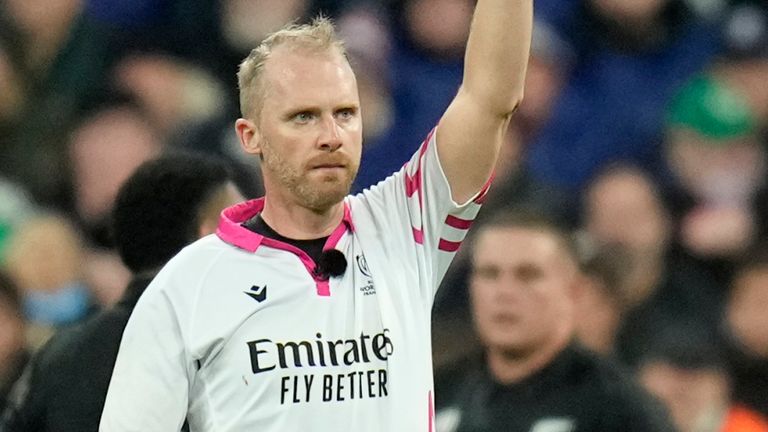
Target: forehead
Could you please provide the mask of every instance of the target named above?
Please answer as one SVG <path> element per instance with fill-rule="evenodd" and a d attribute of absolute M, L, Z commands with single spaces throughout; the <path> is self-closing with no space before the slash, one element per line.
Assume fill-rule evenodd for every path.
<path fill-rule="evenodd" d="M 264 73 L 265 105 L 298 104 L 318 104 L 326 102 L 351 99 L 350 102 L 357 103 L 358 96 L 356 78 L 348 62 L 338 50 L 318 51 L 300 48 L 290 49 L 286 47 L 278 47 L 271 55 L 265 66 Z"/>
<path fill-rule="evenodd" d="M 622 171 L 609 174 L 599 180 L 593 185 L 589 191 L 590 204 L 594 207 L 598 207 L 607 203 L 623 204 L 640 201 L 645 202 L 655 201 L 655 195 L 650 180 L 640 174 L 629 171 Z"/>
<path fill-rule="evenodd" d="M 514 266 L 526 262 L 546 262 L 563 256 L 562 246 L 554 234 L 542 229 L 509 227 L 487 227 L 480 232 L 473 251 L 473 259 L 476 265 L 485 265 Z"/>

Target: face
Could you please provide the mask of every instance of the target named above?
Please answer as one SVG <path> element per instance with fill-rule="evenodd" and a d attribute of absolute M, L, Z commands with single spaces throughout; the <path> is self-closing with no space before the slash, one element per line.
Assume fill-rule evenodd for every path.
<path fill-rule="evenodd" d="M 756 137 L 745 137 L 723 142 L 712 141 L 688 130 L 674 129 L 669 132 L 669 151 L 668 155 L 671 167 L 681 183 L 697 200 L 714 205 L 734 206 L 747 205 L 764 180 L 766 171 L 766 156 L 762 145 Z"/>
<path fill-rule="evenodd" d="M 705 425 L 712 421 L 711 414 L 723 411 L 727 403 L 729 387 L 727 379 L 722 372 L 710 369 L 684 369 L 659 361 L 652 361 L 642 366 L 638 373 L 639 381 L 649 392 L 658 398 L 666 405 L 675 424 L 681 432 L 693 432 L 711 429 Z"/>
<path fill-rule="evenodd" d="M 669 223 L 665 212 L 649 180 L 640 174 L 627 170 L 607 175 L 592 186 L 587 194 L 586 212 L 587 229 L 596 240 L 608 244 L 617 244 L 634 253 L 644 254 L 662 250 L 668 239 Z"/>
<path fill-rule="evenodd" d="M 262 108 L 258 120 L 238 120 L 237 127 L 245 152 L 261 156 L 266 196 L 319 212 L 324 211 L 337 204 L 347 195 L 358 169 L 361 155 L 362 129 L 358 91 L 354 74 L 347 61 L 336 52 L 322 54 L 290 51 L 278 48 L 265 65 L 263 86 L 266 90 L 262 100 Z"/>
<path fill-rule="evenodd" d="M 408 3 L 405 10 L 405 18 L 410 32 L 418 45 L 436 53 L 452 56 L 457 56 L 463 54 L 465 45 L 469 32 L 472 15 L 472 3 L 466 0 L 415 0 Z"/>
<path fill-rule="evenodd" d="M 570 338 L 573 327 L 573 306 L 572 289 L 576 274 L 576 268 L 555 237 L 547 232 L 524 228 L 500 228 L 490 227 L 480 232 L 473 254 L 473 272 L 470 291 L 473 313 L 477 330 L 481 339 L 490 350 L 510 356 L 523 356 Z"/>
<path fill-rule="evenodd" d="M 768 316 L 765 312 L 768 308 L 768 269 L 763 268 L 750 271 L 736 279 L 726 313 L 729 328 L 744 347 L 753 353 L 764 358 L 768 358 Z"/>

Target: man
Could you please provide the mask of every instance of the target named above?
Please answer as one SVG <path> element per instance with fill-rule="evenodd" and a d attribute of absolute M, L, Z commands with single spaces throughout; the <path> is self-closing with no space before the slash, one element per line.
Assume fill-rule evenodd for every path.
<path fill-rule="evenodd" d="M 362 133 L 356 80 L 330 23 L 325 19 L 279 31 L 265 40 L 243 63 L 239 74 L 243 117 L 235 125 L 244 151 L 260 157 L 266 196 L 225 210 L 216 236 L 202 240 L 175 257 L 159 274 L 137 306 L 123 339 L 101 422 L 103 431 L 176 430 L 187 416 L 192 431 L 404 431 L 432 429 L 433 411 L 430 336 L 430 309 L 437 286 L 479 208 L 508 120 L 521 99 L 531 28 L 531 0 L 479 0 L 475 12 L 473 30 L 468 41 L 465 78 L 455 100 L 418 152 L 397 174 L 362 194 L 346 198 L 360 159 Z"/>
<path fill-rule="evenodd" d="M 163 264 L 185 246 L 198 238 L 214 232 L 220 210 L 243 199 L 232 181 L 233 175 L 225 164 L 205 156 L 182 154 L 166 156 L 143 164 L 120 189 L 113 212 L 113 229 L 116 246 L 123 261 L 134 275 L 119 304 L 79 326 L 66 330 L 55 336 L 36 356 L 16 389 L 18 400 L 6 413 L 5 427 L 8 432 L 65 431 L 77 432 L 97 430 L 122 333 L 133 308 L 146 287 Z"/>
<path fill-rule="evenodd" d="M 551 223 L 533 216 L 502 213 L 483 226 L 477 234 L 472 256 L 473 271 L 470 286 L 470 295 L 477 334 L 484 347 L 484 353 L 440 374 L 436 380 L 437 402 L 437 432 L 519 431 L 524 432 L 616 432 L 659 432 L 673 430 L 663 415 L 656 411 L 649 398 L 608 362 L 574 344 L 575 310 L 574 299 L 579 273 L 577 261 L 567 236 Z"/>
<path fill-rule="evenodd" d="M 638 365 L 637 374 L 640 383 L 666 405 L 679 432 L 768 432 L 768 419 L 752 408 L 733 399 L 733 383 L 719 336 L 699 327 L 678 325 L 669 327 L 660 333 L 649 345 Z"/>

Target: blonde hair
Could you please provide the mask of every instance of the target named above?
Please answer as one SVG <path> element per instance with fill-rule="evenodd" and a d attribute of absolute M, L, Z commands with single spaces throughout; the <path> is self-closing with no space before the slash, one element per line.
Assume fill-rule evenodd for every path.
<path fill-rule="evenodd" d="M 238 79 L 240 106 L 243 117 L 251 115 L 258 116 L 261 109 L 261 101 L 264 95 L 263 81 L 262 77 L 265 65 L 275 49 L 284 45 L 293 50 L 298 49 L 308 50 L 312 52 L 325 52 L 335 50 L 346 58 L 346 50 L 342 41 L 338 37 L 332 20 L 322 15 L 313 19 L 310 24 L 291 24 L 269 35 L 241 62 L 237 75 Z"/>

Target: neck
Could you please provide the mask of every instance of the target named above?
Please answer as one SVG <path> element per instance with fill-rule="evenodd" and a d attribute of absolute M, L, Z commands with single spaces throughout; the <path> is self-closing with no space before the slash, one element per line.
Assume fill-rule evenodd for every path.
<path fill-rule="evenodd" d="M 335 204 L 329 208 L 321 211 L 310 209 L 294 203 L 285 203 L 278 200 L 267 198 L 261 216 L 270 227 L 283 236 L 295 240 L 310 240 L 329 236 L 342 221 L 344 212 L 343 201 Z"/>
<path fill-rule="evenodd" d="M 487 358 L 489 369 L 492 375 L 499 383 L 507 385 L 517 383 L 534 374 L 548 365 L 568 345 L 569 339 L 565 339 L 556 343 L 552 343 L 545 348 L 536 348 L 531 351 L 508 351 L 501 349 L 490 348 L 487 352 Z"/>

